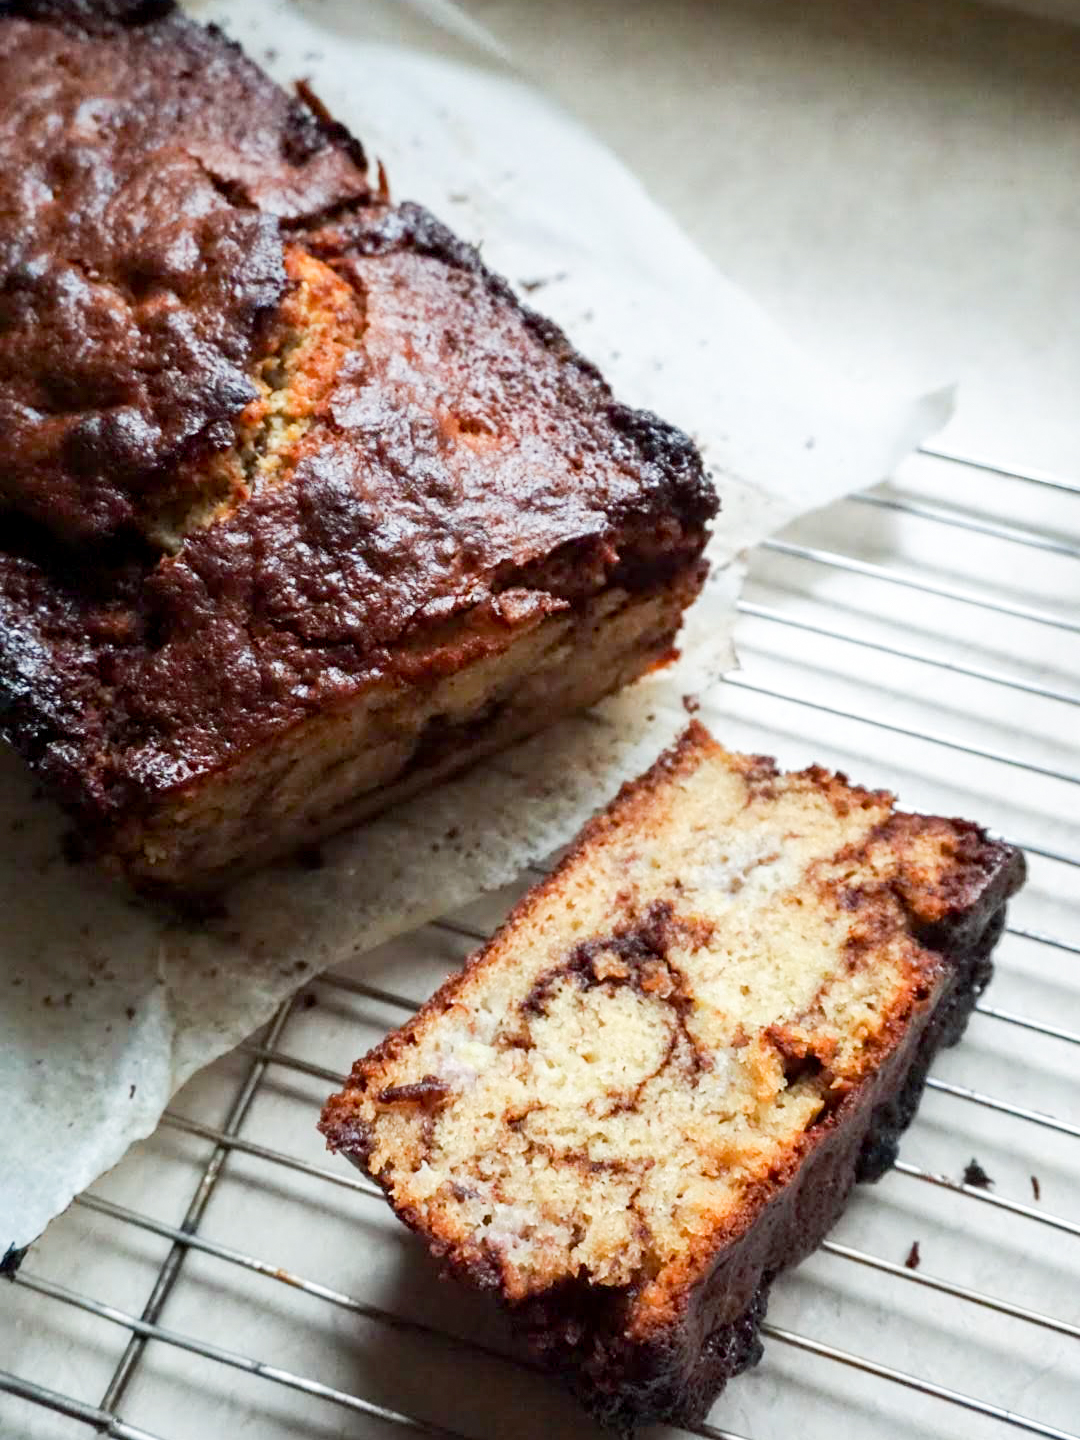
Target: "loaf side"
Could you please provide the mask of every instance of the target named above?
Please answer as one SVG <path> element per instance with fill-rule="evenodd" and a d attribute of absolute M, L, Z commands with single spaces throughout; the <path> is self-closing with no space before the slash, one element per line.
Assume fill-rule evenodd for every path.
<path fill-rule="evenodd" d="M 0 8 L 0 413 L 6 437 L 0 487 L 0 731 L 17 746 L 108 864 L 148 888 L 202 888 L 323 835 L 604 695 L 670 655 L 683 608 L 698 593 L 715 494 L 687 437 L 655 417 L 619 404 L 595 369 L 432 215 L 370 186 L 362 150 L 307 89 L 290 98 L 218 31 L 193 24 L 168 4 L 23 3 Z M 551 706 L 533 704 L 532 664 L 568 669 Z"/>

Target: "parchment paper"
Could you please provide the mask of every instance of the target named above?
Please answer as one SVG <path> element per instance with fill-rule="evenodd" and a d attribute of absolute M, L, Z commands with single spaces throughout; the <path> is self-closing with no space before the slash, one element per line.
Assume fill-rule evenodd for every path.
<path fill-rule="evenodd" d="M 154 1128 L 171 1095 L 191 1073 L 245 1037 L 310 976 L 506 881 L 565 841 L 622 780 L 644 768 L 684 723 L 682 695 L 707 690 L 733 659 L 730 637 L 741 570 L 737 555 L 798 514 L 881 479 L 950 413 L 949 395 L 904 396 L 841 385 L 793 347 L 747 297 L 722 278 L 609 152 L 515 76 L 494 45 L 439 0 L 418 4 L 238 0 L 191 6 L 198 18 L 226 19 L 229 31 L 284 82 L 302 74 L 387 166 L 395 197 L 419 199 L 482 249 L 486 259 L 564 326 L 580 349 L 600 363 L 623 400 L 654 409 L 693 433 L 713 470 L 725 505 L 713 546 L 714 580 L 686 626 L 683 659 L 672 669 L 327 847 L 321 870 L 275 867 L 233 888 L 223 917 L 195 926 L 137 900 L 62 858 L 63 819 L 34 795 L 32 782 L 12 754 L 0 753 L 0 1084 L 0 1254 L 31 1242 L 74 1196 Z"/>

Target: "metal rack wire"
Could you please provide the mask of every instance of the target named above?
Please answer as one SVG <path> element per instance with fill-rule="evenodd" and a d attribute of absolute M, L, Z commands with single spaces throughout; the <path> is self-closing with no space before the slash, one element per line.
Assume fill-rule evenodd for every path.
<path fill-rule="evenodd" d="M 286 1031 L 297 1002 L 284 1004 L 258 1038 L 241 1046 L 245 1070 L 219 1126 L 169 1110 L 162 1126 L 212 1145 L 180 1224 L 175 1225 L 89 1192 L 76 1205 L 126 1231 L 138 1231 L 169 1243 L 140 1314 L 130 1312 L 39 1274 L 32 1254 L 12 1280 L 40 1301 L 74 1308 L 120 1329 L 128 1340 L 98 1403 L 90 1403 L 0 1368 L 0 1392 L 48 1411 L 118 1440 L 175 1440 L 124 1421 L 125 1404 L 150 1342 L 192 1354 L 326 1404 L 374 1426 L 463 1440 L 465 1435 L 296 1370 L 272 1364 L 162 1323 L 165 1309 L 193 1253 L 290 1288 L 317 1302 L 418 1340 L 527 1369 L 529 1362 L 349 1294 L 201 1233 L 202 1221 L 233 1155 L 242 1155 L 271 1170 L 298 1174 L 347 1206 L 352 1195 L 382 1199 L 376 1186 L 341 1166 L 321 1165 L 256 1141 L 242 1133 L 253 1104 L 271 1075 L 283 1072 L 337 1085 L 340 1073 L 286 1046 Z M 1065 707 L 1080 707 L 1080 690 L 919 646 L 870 636 L 796 612 L 781 596 L 768 605 L 747 597 L 739 607 L 748 620 L 896 660 Z M 882 585 L 899 587 L 1071 634 L 1080 632 L 1075 614 L 1020 603 L 990 583 L 980 590 L 945 582 L 934 573 L 780 538 L 762 547 L 773 556 Z M 766 683 L 748 659 L 745 670 L 728 678 L 727 686 L 781 712 L 802 707 L 884 736 L 897 736 L 1065 786 L 1080 786 L 1080 768 L 1039 762 L 1014 751 L 970 742 L 961 734 L 908 724 Z M 1013 1431 L 1060 1440 L 1080 1440 L 1080 1433 L 775 1323 L 762 1332 L 770 1343 L 808 1354 L 823 1365 L 848 1367 L 884 1386 L 897 1386 Z M 837 1261 L 1073 1342 L 1080 1341 L 1080 1321 L 1042 1311 L 833 1239 L 822 1250 Z M 872 492 L 854 499 L 867 510 L 894 513 L 1076 562 L 1080 545 L 1071 535 L 1007 524 L 963 507 Z M 1065 1245 L 1080 1239 L 1079 1221 L 901 1159 L 892 1173 L 917 1195 L 944 1188 L 968 1204 L 1050 1232 Z M 1072 1141 L 1080 1139 L 1080 1123 L 935 1074 L 929 1088 L 958 1105 L 976 1107 Z M 1080 486 L 1059 477 L 1010 469 L 983 460 L 926 450 L 934 462 L 974 481 L 984 474 L 1067 497 L 1080 497 Z M 1070 1046 L 1080 1046 L 1080 1030 L 982 1000 L 977 1012 L 1003 1032 L 1024 1033 Z M 414 999 L 352 975 L 330 973 L 315 983 L 326 991 L 377 1003 L 392 1013 L 415 1009 Z M 1057 934 L 1013 922 L 1007 934 L 1049 954 L 1080 955 L 1080 934 Z M 1029 854 L 1063 870 L 1075 895 L 1080 853 L 1023 836 Z M 483 941 L 488 931 L 464 919 L 446 917 L 431 928 L 459 945 Z M 749 1440 L 705 1423 L 689 1432 L 716 1440 Z"/>

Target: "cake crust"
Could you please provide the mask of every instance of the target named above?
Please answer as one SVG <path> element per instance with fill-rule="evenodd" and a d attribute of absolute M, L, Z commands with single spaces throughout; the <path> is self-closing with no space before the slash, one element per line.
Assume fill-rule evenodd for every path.
<path fill-rule="evenodd" d="M 256 395 L 248 371 L 267 319 L 282 298 L 286 284 L 281 241 L 283 228 L 306 225 L 328 210 L 371 195 L 362 149 L 305 104 L 285 94 L 216 29 L 191 24 L 169 5 L 23 2 L 1 6 L 0 194 L 3 198 L 0 280 L 5 295 L 0 333 L 0 415 L 5 439 L 0 495 L 15 510 L 68 542 L 101 541 L 130 525 L 166 467 L 231 442 L 232 420 Z"/>
<path fill-rule="evenodd" d="M 89 841 L 140 882 L 181 888 L 220 881 L 243 868 L 256 798 L 233 782 L 249 756 L 268 753 L 260 856 L 317 838 L 336 827 L 329 814 L 274 813 L 274 794 L 296 781 L 294 758 L 326 731 L 322 720 L 364 708 L 382 718 L 347 751 L 325 754 L 325 774 L 381 747 L 399 763 L 363 770 L 373 800 L 432 746 L 431 724 L 461 736 L 462 762 L 481 751 L 468 738 L 509 704 L 518 713 L 497 729 L 509 741 L 519 736 L 528 690 L 523 667 L 461 714 L 447 681 L 548 626 L 597 645 L 590 667 L 621 685 L 669 653 L 680 613 L 703 581 L 701 554 L 717 501 L 690 440 L 655 417 L 618 404 L 595 369 L 432 216 L 369 185 L 362 149 L 311 97 L 290 99 L 217 31 L 192 24 L 167 4 L 22 3 L 0 8 L 3 239 L 0 243 L 0 417 L 5 421 L 5 468 L 0 480 L 0 727 L 77 818 Z M 641 614 L 624 652 L 608 656 L 593 617 Z M 189 840 L 141 846 L 140 828 L 164 832 L 198 811 Z M 214 806 L 227 817 L 213 863 L 199 852 Z M 599 684 L 571 688 L 578 707 L 605 693 Z M 556 718 L 534 705 L 532 729 Z M 335 795 L 342 816 L 358 796 Z"/>
<path fill-rule="evenodd" d="M 988 975 L 1007 900 L 1024 878 L 1022 856 L 966 822 L 896 813 L 890 794 L 862 790 L 818 768 L 785 777 L 764 757 L 728 756 L 698 725 L 587 828 L 555 873 L 522 900 L 498 934 L 408 1023 L 355 1066 L 346 1089 L 328 1102 L 320 1125 L 329 1143 L 377 1179 L 396 1210 L 455 1275 L 500 1297 L 542 1361 L 562 1376 L 597 1417 L 620 1430 L 656 1420 L 697 1422 L 725 1381 L 761 1355 L 757 1335 L 773 1275 L 811 1252 L 835 1221 L 855 1180 L 876 1178 L 891 1165 L 937 1049 L 955 1042 Z"/>

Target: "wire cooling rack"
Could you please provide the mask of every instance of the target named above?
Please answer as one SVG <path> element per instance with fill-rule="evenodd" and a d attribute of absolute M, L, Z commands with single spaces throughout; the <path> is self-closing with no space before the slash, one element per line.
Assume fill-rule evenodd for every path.
<path fill-rule="evenodd" d="M 785 765 L 824 760 L 868 783 L 891 783 L 910 807 L 973 815 L 1026 847 L 1032 879 L 1012 908 L 992 984 L 959 1048 L 940 1058 L 896 1168 L 875 1187 L 860 1187 L 833 1240 L 774 1287 L 763 1365 L 730 1385 L 709 1420 L 688 1433 L 720 1440 L 770 1440 L 797 1423 L 803 1436 L 1000 1436 L 1011 1433 L 1080 1440 L 1080 975 L 1080 827 L 1076 824 L 1080 761 L 1080 484 L 925 449 L 890 482 L 801 522 L 756 554 L 740 609 L 741 670 L 727 679 L 703 717 L 729 745 L 775 752 Z M 483 1304 L 439 1282 L 368 1180 L 322 1154 L 313 1127 L 318 1104 L 359 1053 L 402 1018 L 497 921 L 518 891 L 493 896 L 310 984 L 259 1035 L 188 1084 L 154 1135 L 56 1222 L 13 1278 L 0 1331 L 0 1436 L 69 1437 L 90 1428 L 122 1440 L 179 1440 L 235 1434 L 275 1436 L 592 1436 L 592 1425 L 512 1348 Z"/>

